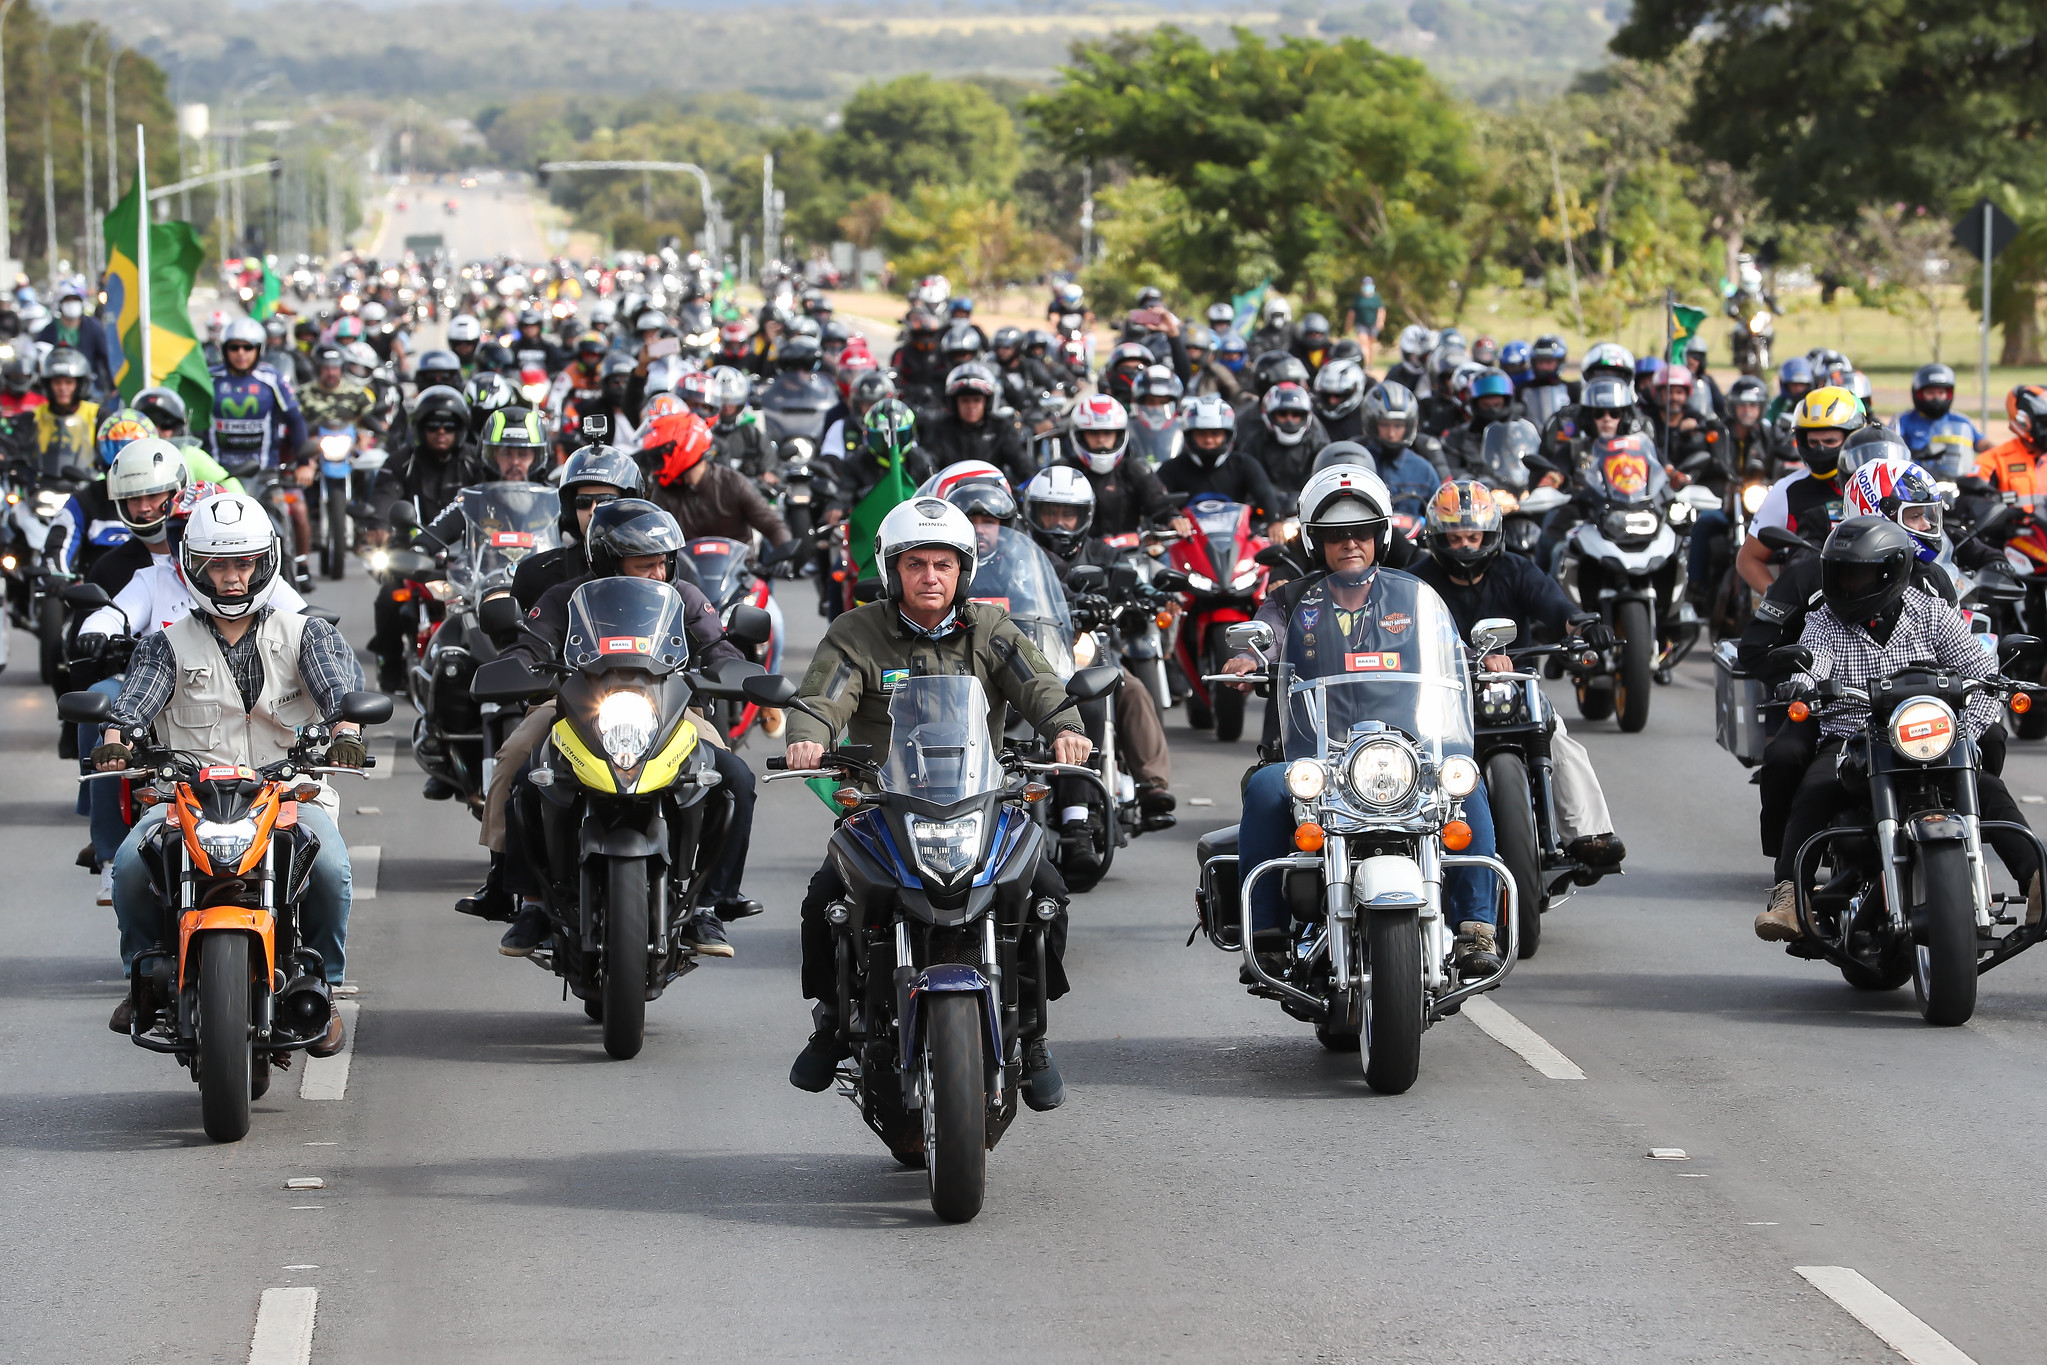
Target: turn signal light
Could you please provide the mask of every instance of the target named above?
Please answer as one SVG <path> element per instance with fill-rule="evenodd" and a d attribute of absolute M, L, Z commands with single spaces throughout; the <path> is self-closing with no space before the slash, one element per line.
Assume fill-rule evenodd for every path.
<path fill-rule="evenodd" d="M 408 587 L 395 589 L 390 594 L 392 601 L 401 603 L 412 601 L 413 591 Z"/>
<path fill-rule="evenodd" d="M 1802 723 L 1810 717 L 1810 708 L 1804 701 L 1793 701 L 1787 709 L 1787 718 L 1794 723 Z"/>
<path fill-rule="evenodd" d="M 2015 714 L 2023 715 L 2029 712 L 2032 707 L 2032 699 L 2030 693 L 2019 691 L 2013 694 L 2009 702 L 2010 708 Z"/>
<path fill-rule="evenodd" d="M 1022 791 L 1023 798 L 1028 803 L 1034 803 L 1043 799 L 1051 794 L 1052 789 L 1048 784 L 1037 782 L 1026 783 Z"/>
<path fill-rule="evenodd" d="M 1454 852 L 1460 852 L 1468 848 L 1471 843 L 1473 835 L 1471 827 L 1463 820 L 1452 820 L 1444 826 L 1441 837 L 1444 846 Z"/>
<path fill-rule="evenodd" d="M 1325 842 L 1325 832 L 1319 824 L 1312 822 L 1305 822 L 1296 827 L 1294 838 L 1297 849 L 1303 852 L 1314 853 L 1321 851 Z"/>
<path fill-rule="evenodd" d="M 861 791 L 856 787 L 847 786 L 837 789 L 833 794 L 833 801 L 843 809 L 851 810 L 857 807 L 861 800 Z"/>
<path fill-rule="evenodd" d="M 1174 615 L 1170 610 L 1162 609 L 1155 614 L 1155 625 L 1162 630 L 1168 629 L 1173 625 Z"/>

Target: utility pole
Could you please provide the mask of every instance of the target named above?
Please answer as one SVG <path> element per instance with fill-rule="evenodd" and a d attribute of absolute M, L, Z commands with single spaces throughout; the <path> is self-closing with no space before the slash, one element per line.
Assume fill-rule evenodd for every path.
<path fill-rule="evenodd" d="M 11 227 L 11 200 L 7 179 L 5 124 L 4 43 L 4 23 L 16 0 L 0 0 L 0 260 L 12 260 Z"/>
<path fill-rule="evenodd" d="M 93 182 L 90 85 L 88 60 L 91 47 L 99 35 L 95 28 L 87 31 L 79 60 L 81 74 L 80 86 L 83 211 L 83 271 L 89 283 L 97 279 L 95 266 L 96 242 Z"/>
<path fill-rule="evenodd" d="M 773 185 L 774 157 L 772 153 L 766 153 L 763 160 L 762 206 L 763 231 L 762 236 L 762 264 L 764 269 L 775 258 L 778 233 L 774 221 L 774 192 Z"/>
<path fill-rule="evenodd" d="M 47 288 L 53 297 L 58 275 L 58 248 L 54 180 L 53 138 L 49 102 L 44 101 L 44 205 L 45 215 L 48 281 Z M 42 55 L 45 69 L 49 69 L 48 29 L 46 25 L 42 42 Z"/>
<path fill-rule="evenodd" d="M 118 201 L 118 163 L 114 75 L 116 66 L 124 50 L 116 44 L 109 56 L 105 72 L 104 89 L 105 120 L 107 136 L 107 204 L 110 211 Z"/>
<path fill-rule="evenodd" d="M 1552 164 L 1553 184 L 1558 216 L 1566 253 L 1566 261 L 1572 301 L 1579 332 L 1582 338 L 1585 327 L 1575 267 L 1573 240 L 1560 174 L 1560 164 L 1554 138 L 1546 132 L 1545 136 Z"/>

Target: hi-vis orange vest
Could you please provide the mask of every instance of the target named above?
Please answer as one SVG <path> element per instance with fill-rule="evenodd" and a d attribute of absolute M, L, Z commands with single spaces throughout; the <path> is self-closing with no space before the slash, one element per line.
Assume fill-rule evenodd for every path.
<path fill-rule="evenodd" d="M 2047 515 L 2047 473 L 2043 473 L 2034 453 L 2018 437 L 2012 437 L 1979 455 L 1975 473 L 2004 492 L 2016 495 L 2020 507 L 2038 516 Z M 2009 545 L 2038 564 L 2047 564 L 2047 538 L 2036 528 L 2011 539 Z"/>

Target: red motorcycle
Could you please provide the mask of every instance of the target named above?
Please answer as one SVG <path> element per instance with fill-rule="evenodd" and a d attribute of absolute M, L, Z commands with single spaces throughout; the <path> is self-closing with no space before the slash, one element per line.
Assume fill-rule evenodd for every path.
<path fill-rule="evenodd" d="M 767 612 L 771 623 L 769 638 L 760 644 L 740 644 L 740 648 L 770 673 L 780 672 L 785 630 L 781 609 L 772 594 L 768 577 L 752 559 L 752 547 L 748 542 L 722 537 L 706 537 L 690 540 L 684 547 L 702 590 L 728 626 L 738 606 L 751 606 Z M 740 747 L 759 715 L 760 705 L 748 699 L 717 697 L 706 700 L 706 710 L 735 749 Z"/>
<path fill-rule="evenodd" d="M 1270 543 L 1252 530 L 1252 508 L 1215 494 L 1198 494 L 1184 510 L 1197 529 L 1169 546 L 1171 565 L 1186 577 L 1185 607 L 1174 653 L 1189 690 L 1187 701 L 1190 726 L 1199 730 L 1213 726 L 1218 740 L 1231 743 L 1242 737 L 1246 694 L 1227 686 L 1211 692 L 1202 677 L 1219 673 L 1233 653 L 1223 638 L 1230 625 L 1251 620 L 1266 594 L 1269 570 L 1256 557 Z"/>

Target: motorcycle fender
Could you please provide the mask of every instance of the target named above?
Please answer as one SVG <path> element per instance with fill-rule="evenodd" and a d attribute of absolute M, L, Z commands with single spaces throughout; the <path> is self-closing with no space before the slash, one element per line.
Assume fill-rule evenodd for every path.
<path fill-rule="evenodd" d="M 1352 889 L 1357 906 L 1362 909 L 1388 909 L 1425 906 L 1427 902 L 1426 888 L 1419 865 L 1411 858 L 1394 855 L 1379 855 L 1358 860 L 1352 870 Z"/>
<path fill-rule="evenodd" d="M 993 983 L 975 967 L 963 964 L 935 964 L 923 970 L 911 984 L 902 1019 L 900 1065 L 902 1074 L 906 1079 L 916 1074 L 916 1059 L 921 1049 L 923 1016 L 920 1003 L 924 995 L 940 993 L 975 993 L 980 996 L 991 1064 L 999 1064 L 1004 1055 L 1000 1031 L 1000 1006 Z"/>
<path fill-rule="evenodd" d="M 1948 812 L 1930 811 L 1913 816 L 1905 823 L 1903 831 L 1912 842 L 1923 844 L 1946 842 L 1964 842 L 1967 837 L 1966 822 L 1958 815 Z"/>
<path fill-rule="evenodd" d="M 644 830 L 627 824 L 605 829 L 591 816 L 586 816 L 580 831 L 581 856 L 585 859 L 595 856 L 649 858 L 665 862 L 668 849 L 668 833 L 665 818 L 657 810 L 649 812 Z"/>
<path fill-rule="evenodd" d="M 211 906 L 184 912 L 179 918 L 179 980 L 180 990 L 196 974 L 197 966 L 194 956 L 194 940 L 202 934 L 214 932 L 235 932 L 249 934 L 257 940 L 261 950 L 260 970 L 264 981 L 274 980 L 275 964 L 275 915 L 271 910 L 229 904 Z M 251 961 L 252 978 L 260 964 Z"/>

